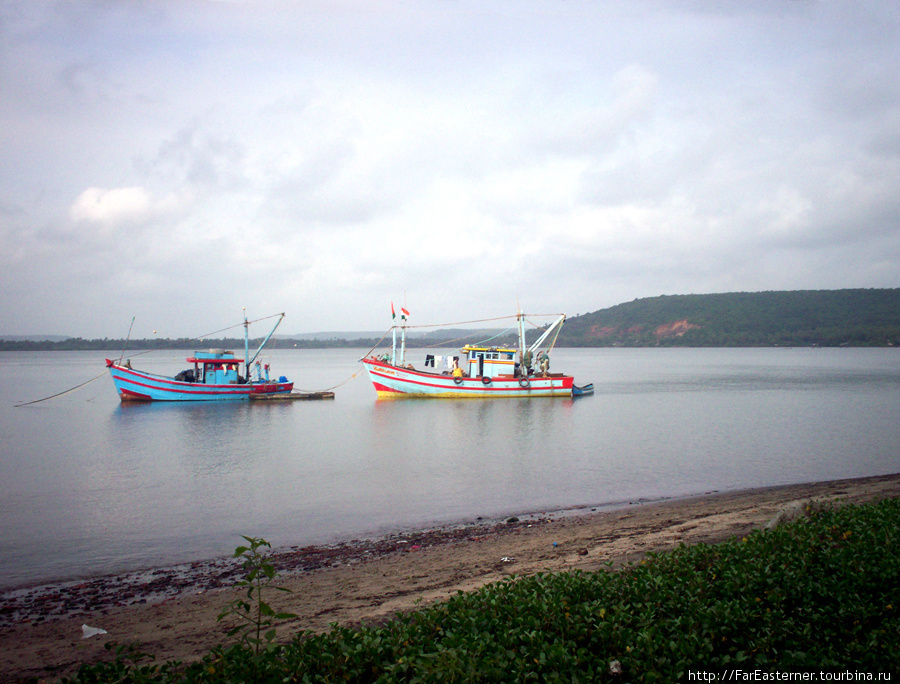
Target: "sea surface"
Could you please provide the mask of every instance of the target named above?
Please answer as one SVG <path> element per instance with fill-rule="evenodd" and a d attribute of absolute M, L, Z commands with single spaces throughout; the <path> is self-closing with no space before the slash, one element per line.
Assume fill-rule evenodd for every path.
<path fill-rule="evenodd" d="M 7 352 L 0 357 L 0 589 L 230 555 L 243 534 L 265 537 L 276 546 L 297 546 L 370 536 L 414 528 L 545 511 L 598 507 L 729 490 L 896 473 L 900 471 L 900 349 L 556 349 L 551 370 L 573 374 L 578 384 L 594 382 L 596 395 L 579 399 L 379 401 L 358 360 L 365 350 L 301 350 L 281 348 L 268 355 L 275 376 L 285 375 L 306 391 L 336 387 L 334 401 L 121 405 L 103 364 L 118 352 Z M 172 375 L 186 367 L 187 351 L 131 355 L 134 367 Z M 94 379 L 74 392 L 29 406 L 15 407 Z M 412 349 L 407 358 L 421 367 L 425 351 Z"/>

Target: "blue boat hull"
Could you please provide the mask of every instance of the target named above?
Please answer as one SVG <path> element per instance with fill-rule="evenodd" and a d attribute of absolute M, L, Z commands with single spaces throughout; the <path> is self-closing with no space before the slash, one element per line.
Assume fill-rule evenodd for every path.
<path fill-rule="evenodd" d="M 585 385 L 580 387 L 576 385 L 573 385 L 573 397 L 584 396 L 588 396 L 593 395 L 594 391 L 593 383 L 589 383 Z"/>
<path fill-rule="evenodd" d="M 179 381 L 169 377 L 135 370 L 107 359 L 107 364 L 113 381 L 122 401 L 246 401 L 255 396 L 267 395 L 290 394 L 293 388 L 293 382 L 275 382 L 232 384 L 209 384 Z"/>

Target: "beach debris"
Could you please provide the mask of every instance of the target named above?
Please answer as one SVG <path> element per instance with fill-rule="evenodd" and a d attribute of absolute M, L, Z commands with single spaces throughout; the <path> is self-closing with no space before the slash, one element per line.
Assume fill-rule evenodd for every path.
<path fill-rule="evenodd" d="M 516 560 L 512 557 L 504 556 L 499 560 L 503 563 L 510 563 L 515 561 Z"/>
<path fill-rule="evenodd" d="M 827 503 L 823 501 L 810 498 L 811 499 L 797 500 L 793 501 L 783 506 L 775 516 L 766 523 L 765 529 L 773 529 L 783 524 L 789 523 L 802 518 L 808 518 L 827 507 Z"/>
<path fill-rule="evenodd" d="M 94 636 L 108 633 L 107 631 L 101 628 L 93 627 L 83 624 L 82 627 L 82 639 L 86 639 Z"/>

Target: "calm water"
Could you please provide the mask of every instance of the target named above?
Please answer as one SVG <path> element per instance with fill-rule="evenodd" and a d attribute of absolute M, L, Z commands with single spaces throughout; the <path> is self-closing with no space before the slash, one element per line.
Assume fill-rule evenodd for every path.
<path fill-rule="evenodd" d="M 598 393 L 582 399 L 424 401 L 380 402 L 356 360 L 363 350 L 274 350 L 270 359 L 275 375 L 286 374 L 302 389 L 324 389 L 361 374 L 337 389 L 335 401 L 282 404 L 121 405 L 107 375 L 61 398 L 20 409 L 13 405 L 72 387 L 103 372 L 103 353 L 0 353 L 0 531 L 0 585 L 4 587 L 228 555 L 243 534 L 262 535 L 277 545 L 303 545 L 444 522 L 754 487 L 900 472 L 900 349 L 559 350 L 553 354 L 553 370 L 573 373 L 578 384 L 593 380 Z M 187 352 L 159 352 L 134 358 L 135 367 L 170 374 L 182 369 Z M 421 365 L 424 353 L 413 349 L 410 360 Z"/>

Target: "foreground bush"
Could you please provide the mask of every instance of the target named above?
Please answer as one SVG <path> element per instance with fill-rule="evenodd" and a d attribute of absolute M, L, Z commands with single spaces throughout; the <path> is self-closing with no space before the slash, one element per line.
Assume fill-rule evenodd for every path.
<path fill-rule="evenodd" d="M 244 645 L 216 648 L 199 663 L 188 665 L 144 663 L 133 649 L 120 647 L 114 662 L 82 668 L 71 682 L 149 681 L 392 682 L 399 681 L 448 682 L 499 681 L 620 682 L 685 681 L 687 669 L 731 667 L 769 671 L 839 668 L 883 673 L 900 671 L 900 534 L 900 499 L 812 512 L 810 518 L 717 545 L 684 546 L 616 572 L 543 574 L 511 579 L 395 619 L 385 626 L 356 629 L 338 627 L 323 635 L 301 634 L 288 645 L 276 646 L 258 655 Z"/>

